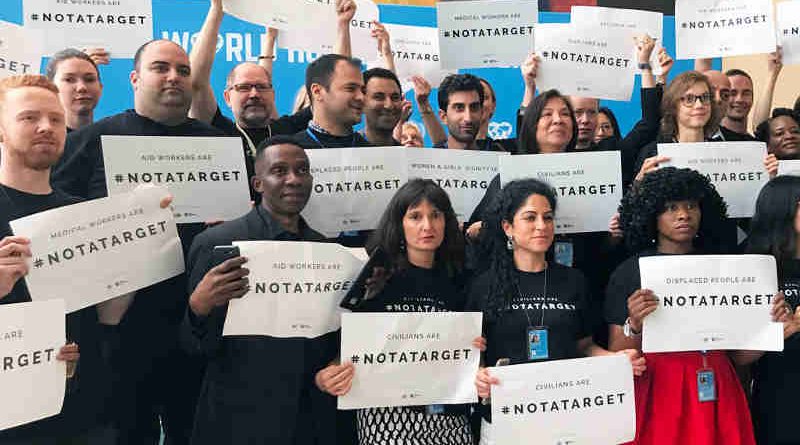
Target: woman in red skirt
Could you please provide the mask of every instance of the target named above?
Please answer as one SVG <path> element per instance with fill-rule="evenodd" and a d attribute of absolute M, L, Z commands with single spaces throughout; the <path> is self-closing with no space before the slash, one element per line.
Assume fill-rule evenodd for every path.
<path fill-rule="evenodd" d="M 628 246 L 637 254 L 620 265 L 611 277 L 606 293 L 605 312 L 610 328 L 610 350 L 641 349 L 641 333 L 643 319 L 658 308 L 658 302 L 652 291 L 641 289 L 638 259 L 643 256 L 706 253 L 724 253 L 729 231 L 736 228 L 726 217 L 726 205 L 707 178 L 692 170 L 666 167 L 648 173 L 621 202 L 620 220 Z M 754 362 L 762 353 L 757 351 L 692 351 L 688 352 L 646 354 L 647 371 L 635 380 L 637 421 L 636 445 L 755 445 L 748 405 L 731 360 L 743 365 Z M 773 316 L 776 321 L 786 321 L 788 313 L 781 293 L 773 299 Z M 716 394 L 708 393 L 710 387 Z"/>

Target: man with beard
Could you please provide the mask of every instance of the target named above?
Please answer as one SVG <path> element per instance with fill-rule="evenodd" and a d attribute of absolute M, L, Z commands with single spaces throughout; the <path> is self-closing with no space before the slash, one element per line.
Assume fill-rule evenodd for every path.
<path fill-rule="evenodd" d="M 323 445 L 336 443 L 336 399 L 320 391 L 315 384 L 315 374 L 336 358 L 339 339 L 338 331 L 313 338 L 280 338 L 268 336 L 222 336 L 229 300 L 245 296 L 249 290 L 247 259 L 239 256 L 214 265 L 213 258 L 214 247 L 228 245 L 235 241 L 322 241 L 324 237 L 310 228 L 300 215 L 310 196 L 313 180 L 307 155 L 291 137 L 277 136 L 266 141 L 258 151 L 254 184 L 261 197 L 260 202 L 246 215 L 207 230 L 196 238 L 189 253 L 187 263 L 191 295 L 183 329 L 194 339 L 196 351 L 208 359 L 192 441 L 194 445 L 217 444 Z"/>
<path fill-rule="evenodd" d="M 403 102 L 403 97 L 399 80 L 393 72 L 383 68 L 373 68 L 363 73 L 365 88 L 364 113 L 366 122 L 365 129 L 366 139 L 375 146 L 398 146 L 402 144 L 392 136 L 394 131 L 401 118 Z"/>
<path fill-rule="evenodd" d="M 117 337 L 118 344 L 112 351 L 111 362 L 115 376 L 114 386 L 115 410 L 111 413 L 119 430 L 120 444 L 157 444 L 160 436 L 159 419 L 164 426 L 168 443 L 187 444 L 191 431 L 193 414 L 202 373 L 202 366 L 181 353 L 178 343 L 179 326 L 187 305 L 186 282 L 185 274 L 139 291 L 116 331 L 108 333 Z M 110 117 L 68 134 L 64 157 L 53 173 L 53 183 L 68 193 L 87 199 L 107 196 L 106 182 L 101 143 L 101 135 L 158 136 L 223 136 L 222 131 L 188 117 L 191 101 L 191 73 L 188 55 L 179 45 L 167 40 L 154 40 L 143 45 L 136 53 L 130 79 L 134 94 L 134 109 Z M 186 250 L 194 237 L 203 229 L 203 224 L 184 224 L 179 226 L 179 234 Z"/>
<path fill-rule="evenodd" d="M 478 77 L 470 74 L 455 74 L 445 77 L 440 86 L 438 92 L 439 116 L 446 126 L 448 131 L 448 139 L 443 143 L 435 145 L 435 148 L 478 150 L 476 140 L 481 123 L 483 112 L 484 90 Z"/>
<path fill-rule="evenodd" d="M 28 272 L 27 262 L 31 257 L 30 240 L 12 235 L 9 221 L 51 209 L 77 203 L 80 199 L 66 194 L 50 185 L 50 168 L 57 162 L 63 151 L 66 129 L 65 111 L 59 101 L 57 87 L 41 75 L 24 75 L 0 80 L 0 137 L 2 156 L 0 164 L 0 304 L 12 304 L 32 301 L 23 278 Z M 108 443 L 109 433 L 102 420 L 107 375 L 103 366 L 100 351 L 102 332 L 98 319 L 97 306 L 91 306 L 66 315 L 66 336 L 72 344 L 61 348 L 57 359 L 69 361 L 73 370 L 80 354 L 80 370 L 68 381 L 64 404 L 60 413 L 55 416 L 0 432 L 0 444 L 9 445 L 62 443 Z M 8 400 L 4 403 L 25 403 L 25 400 Z"/>

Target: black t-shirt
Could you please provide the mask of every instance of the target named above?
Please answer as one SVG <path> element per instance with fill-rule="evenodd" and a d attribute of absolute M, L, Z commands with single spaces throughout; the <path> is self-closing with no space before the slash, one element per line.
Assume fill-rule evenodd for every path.
<path fill-rule="evenodd" d="M 311 119 L 312 115 L 310 108 L 306 108 L 293 115 L 287 116 L 283 116 L 278 119 L 270 121 L 266 126 L 258 128 L 242 128 L 247 137 L 240 132 L 234 121 L 222 114 L 221 110 L 218 107 L 211 123 L 212 126 L 220 130 L 229 136 L 236 136 L 242 138 L 243 149 L 245 157 L 248 178 L 252 178 L 255 173 L 254 167 L 256 150 L 262 142 L 274 135 L 293 135 L 306 128 L 308 123 Z M 256 192 L 252 188 L 252 181 L 248 181 L 251 188 L 251 196 L 254 201 L 258 201 Z M 252 141 L 253 147 L 249 146 Z"/>
<path fill-rule="evenodd" d="M 627 301 L 629 296 L 641 287 L 641 283 L 639 267 L 639 258 L 647 256 L 659 255 L 654 251 L 648 251 L 633 256 L 622 262 L 612 274 L 607 285 L 604 307 L 604 314 L 607 324 L 624 325 L 625 321 L 628 317 Z"/>
<path fill-rule="evenodd" d="M 489 314 L 484 319 L 484 333 L 487 340 L 486 361 L 487 366 L 493 366 L 499 358 L 509 358 L 512 364 L 528 362 L 527 331 L 529 327 L 546 326 L 549 332 L 549 360 L 574 358 L 578 356 L 577 341 L 591 335 L 592 324 L 590 315 L 588 311 L 590 299 L 587 289 L 587 281 L 580 271 L 551 262 L 546 271 L 536 273 L 518 272 L 519 288 L 511 301 L 511 307 L 494 316 Z M 479 276 L 471 283 L 468 294 L 467 311 L 486 311 L 491 278 L 488 272 Z M 545 275 L 547 275 L 547 287 L 545 296 Z"/>
<path fill-rule="evenodd" d="M 725 141 L 729 142 L 750 141 L 756 141 L 757 139 L 752 135 L 748 133 L 739 133 L 722 126 L 720 126 L 719 129 Z"/>
<path fill-rule="evenodd" d="M 0 441 L 5 439 L 30 440 L 34 438 L 62 438 L 82 432 L 100 423 L 108 387 L 108 375 L 100 353 L 100 348 L 102 332 L 97 317 L 96 307 L 92 306 L 66 315 L 66 339 L 78 344 L 80 351 L 80 360 L 74 377 L 68 380 L 64 404 L 61 413 L 49 418 L 0 432 Z M 78 203 L 81 199 L 67 195 L 56 189 L 46 195 L 31 194 L 0 185 L 0 239 L 12 235 L 10 221 L 47 210 Z M 10 294 L 0 299 L 0 304 L 10 304 L 32 301 L 24 280 L 19 280 L 13 288 Z M 7 399 L 5 403 L 25 403 L 25 400 L 11 401 Z"/>
<path fill-rule="evenodd" d="M 426 269 L 413 266 L 409 266 L 391 277 L 381 291 L 373 298 L 364 301 L 356 308 L 354 312 L 431 312 L 462 311 L 465 304 L 464 294 L 456 279 L 452 278 L 442 268 Z"/>
<path fill-rule="evenodd" d="M 797 404 L 800 399 L 800 347 L 800 334 L 796 334 L 784 341 L 784 350 L 780 352 L 766 352 L 753 367 L 753 414 L 759 443 L 768 444 L 789 444 L 800 443 L 800 434 L 795 425 Z M 779 285 L 792 309 L 796 309 L 800 304 L 800 260 L 794 260 L 782 263 L 782 275 Z"/>
<path fill-rule="evenodd" d="M 504 310 L 499 314 L 486 314 L 491 277 L 489 271 L 480 275 L 469 285 L 466 311 L 484 311 L 483 332 L 488 344 L 483 358 L 486 366 L 494 366 L 499 358 L 509 358 L 511 364 L 528 363 L 528 327 L 546 326 L 548 330 L 548 359 L 543 361 L 575 358 L 579 356 L 577 345 L 578 340 L 591 336 L 592 326 L 590 312 L 590 298 L 588 294 L 586 280 L 580 271 L 551 262 L 546 271 L 547 290 L 545 295 L 545 271 L 536 273 L 517 272 L 519 287 L 511 301 L 511 307 Z M 479 409 L 484 419 L 491 422 L 491 412 L 488 406 L 480 405 Z"/>
<path fill-rule="evenodd" d="M 319 132 L 310 128 L 306 128 L 296 133 L 294 137 L 298 145 L 305 149 L 336 148 L 363 147 L 371 147 L 373 146 L 361 133 L 354 132 L 350 135 L 344 136 L 337 136 Z"/>

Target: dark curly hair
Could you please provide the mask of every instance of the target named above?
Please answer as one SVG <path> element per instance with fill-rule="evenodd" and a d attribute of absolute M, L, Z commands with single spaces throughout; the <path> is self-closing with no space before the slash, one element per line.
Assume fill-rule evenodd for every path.
<path fill-rule="evenodd" d="M 643 180 L 635 186 L 624 196 L 619 208 L 621 228 L 624 232 L 627 246 L 635 254 L 647 249 L 657 247 L 654 242 L 657 238 L 657 218 L 663 213 L 668 202 L 679 201 L 696 201 L 699 205 L 701 213 L 700 225 L 694 244 L 696 248 L 706 253 L 723 253 L 727 249 L 724 226 L 727 216 L 727 205 L 708 178 L 693 170 L 686 168 L 665 167 L 645 175 Z"/>
<path fill-rule="evenodd" d="M 450 97 L 453 93 L 475 91 L 478 95 L 481 108 L 485 98 L 484 90 L 479 78 L 471 74 L 451 74 L 441 81 L 438 91 L 438 101 L 439 109 L 446 112 L 450 101 Z"/>
<path fill-rule="evenodd" d="M 383 265 L 387 270 L 394 271 L 403 270 L 409 266 L 408 258 L 403 248 L 405 244 L 405 236 L 403 226 L 403 218 L 409 209 L 415 207 L 425 200 L 444 214 L 445 222 L 444 237 L 442 243 L 437 250 L 435 260 L 436 267 L 444 267 L 452 277 L 463 270 L 464 256 L 464 240 L 463 235 L 459 228 L 457 218 L 448 195 L 440 186 L 430 179 L 421 179 L 417 178 L 410 180 L 398 189 L 386 208 L 376 229 L 371 235 L 367 243 L 367 251 L 371 256 L 379 249 L 386 259 Z"/>
<path fill-rule="evenodd" d="M 507 183 L 494 200 L 486 213 L 479 236 L 481 249 L 480 254 L 485 256 L 486 270 L 490 278 L 489 292 L 487 296 L 487 314 L 491 316 L 496 315 L 510 306 L 512 296 L 518 284 L 518 276 L 514 273 L 516 269 L 513 260 L 513 253 L 507 249 L 507 238 L 502 226 L 503 221 L 512 222 L 515 215 L 531 195 L 543 195 L 550 204 L 552 211 L 556 211 L 557 199 L 555 193 L 551 187 L 544 182 L 534 179 L 523 179 Z"/>

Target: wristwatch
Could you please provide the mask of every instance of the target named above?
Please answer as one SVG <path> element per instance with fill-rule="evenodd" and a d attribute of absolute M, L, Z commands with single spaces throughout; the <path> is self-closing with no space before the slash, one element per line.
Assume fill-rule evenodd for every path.
<path fill-rule="evenodd" d="M 630 317 L 628 317 L 625 321 L 625 322 L 623 326 L 623 332 L 626 338 L 633 338 L 637 337 L 641 335 L 641 332 L 638 332 L 634 330 L 632 326 L 630 321 Z"/>
<path fill-rule="evenodd" d="M 648 62 L 644 62 L 646 63 L 638 63 L 638 68 L 641 72 L 643 70 L 647 70 L 651 71 L 652 69 L 652 67 L 650 63 Z"/>

